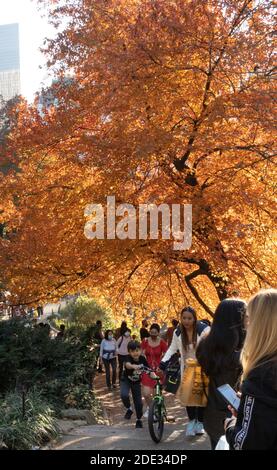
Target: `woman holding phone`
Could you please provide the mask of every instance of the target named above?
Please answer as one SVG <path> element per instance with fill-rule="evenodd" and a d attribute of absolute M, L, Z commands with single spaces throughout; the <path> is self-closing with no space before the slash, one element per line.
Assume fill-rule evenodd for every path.
<path fill-rule="evenodd" d="M 220 437 L 224 434 L 224 420 L 230 413 L 226 402 L 217 389 L 220 385 L 229 384 L 232 388 L 237 388 L 239 380 L 242 370 L 240 362 L 240 355 L 243 344 L 244 336 L 244 317 L 246 309 L 246 303 L 238 299 L 224 299 L 218 306 L 214 315 L 214 320 L 209 333 L 199 344 L 196 352 L 196 356 L 204 372 L 209 378 L 208 402 L 204 412 L 204 428 L 209 436 L 212 450 L 214 450 Z"/>
<path fill-rule="evenodd" d="M 261 291 L 250 300 L 247 309 L 249 320 L 246 338 L 241 357 L 243 369 L 243 380 L 241 388 L 241 402 L 237 413 L 233 410 L 233 418 L 225 420 L 226 438 L 231 450 L 277 450 L 277 289 L 269 289 Z"/>

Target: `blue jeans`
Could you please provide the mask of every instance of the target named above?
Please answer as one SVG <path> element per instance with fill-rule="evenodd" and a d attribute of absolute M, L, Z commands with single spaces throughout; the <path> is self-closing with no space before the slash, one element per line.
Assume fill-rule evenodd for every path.
<path fill-rule="evenodd" d="M 131 407 L 130 399 L 129 395 L 131 391 L 136 412 L 137 419 L 141 419 L 142 417 L 143 411 L 143 407 L 141 391 L 141 386 L 140 382 L 132 382 L 127 378 L 123 378 L 121 381 L 120 385 L 121 399 L 124 405 L 127 409 Z"/>

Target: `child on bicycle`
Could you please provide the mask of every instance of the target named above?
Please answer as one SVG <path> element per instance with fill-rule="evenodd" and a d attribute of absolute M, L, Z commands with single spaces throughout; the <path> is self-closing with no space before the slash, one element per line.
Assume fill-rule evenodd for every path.
<path fill-rule="evenodd" d="M 143 426 L 142 421 L 143 407 L 141 389 L 141 376 L 144 367 L 149 368 L 148 362 L 142 354 L 140 342 L 135 341 L 130 341 L 127 346 L 128 354 L 125 360 L 124 372 L 121 381 L 120 387 L 121 395 L 121 399 L 126 409 L 125 419 L 130 419 L 133 413 L 129 395 L 131 390 L 136 413 L 136 428 L 142 428 Z M 151 373 L 152 378 L 155 378 L 155 373 Z"/>

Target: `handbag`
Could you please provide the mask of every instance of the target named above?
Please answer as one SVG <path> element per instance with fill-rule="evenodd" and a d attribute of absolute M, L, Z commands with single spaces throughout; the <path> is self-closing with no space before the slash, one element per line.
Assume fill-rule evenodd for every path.
<path fill-rule="evenodd" d="M 165 391 L 169 393 L 176 394 L 178 391 L 180 384 L 181 379 L 180 374 L 181 373 L 179 373 L 174 376 L 173 375 L 169 375 L 166 380 Z"/>
<path fill-rule="evenodd" d="M 183 376 L 182 381 L 178 390 L 178 397 L 180 401 L 183 406 L 207 407 L 207 400 L 208 396 L 207 393 L 209 381 L 208 377 L 204 374 L 201 367 L 196 359 L 190 358 L 186 360 L 186 367 Z"/>
<path fill-rule="evenodd" d="M 230 450 L 229 447 L 229 445 L 226 439 L 225 435 L 222 435 L 219 440 L 215 448 L 215 450 Z"/>
<path fill-rule="evenodd" d="M 176 353 L 171 359 L 165 371 L 166 376 L 165 385 L 165 391 L 169 393 L 176 394 L 180 385 L 181 379 L 181 371 L 179 357 Z"/>

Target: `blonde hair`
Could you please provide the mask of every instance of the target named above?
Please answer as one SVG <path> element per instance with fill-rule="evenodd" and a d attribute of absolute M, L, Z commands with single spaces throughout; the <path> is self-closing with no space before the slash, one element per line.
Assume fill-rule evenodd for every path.
<path fill-rule="evenodd" d="M 250 299 L 247 308 L 247 312 L 249 316 L 249 323 L 245 343 L 242 352 L 241 357 L 243 368 L 243 380 L 248 376 L 249 372 L 259 364 L 265 363 L 275 357 L 277 360 L 277 289 L 265 289 L 260 291 Z"/>

